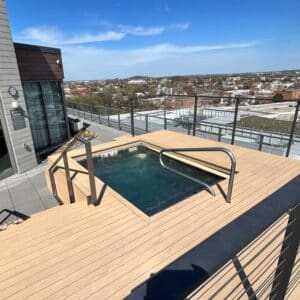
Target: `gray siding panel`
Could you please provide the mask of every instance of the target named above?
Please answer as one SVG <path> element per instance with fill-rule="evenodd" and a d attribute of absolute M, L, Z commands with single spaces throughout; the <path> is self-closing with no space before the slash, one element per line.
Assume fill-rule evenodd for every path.
<path fill-rule="evenodd" d="M 37 164 L 35 155 L 30 127 L 28 119 L 26 117 L 26 129 L 14 130 L 11 118 L 10 111 L 12 108 L 11 103 L 16 100 L 8 93 L 8 87 L 13 86 L 18 90 L 19 94 L 18 102 L 24 111 L 26 116 L 27 112 L 18 67 L 14 47 L 12 40 L 4 1 L 0 0 L 0 88 L 1 102 L 0 108 L 1 122 L 2 122 L 12 162 L 17 171 L 21 173 L 30 170 Z M 33 151 L 28 151 L 23 147 L 25 142 Z"/>
<path fill-rule="evenodd" d="M 0 34 L 1 40 L 2 45 L 10 45 L 11 40 L 4 35 L 5 34 Z"/>
<path fill-rule="evenodd" d="M 2 9 L 0 12 L 0 18 L 1 20 L 5 20 L 8 21 L 7 15 L 2 12 Z"/>
<path fill-rule="evenodd" d="M 0 70 L 12 69 L 13 67 L 12 68 L 12 63 L 14 63 L 14 60 L 5 59 L 7 60 L 3 61 L 0 60 Z M 17 70 L 16 68 L 15 70 Z"/>
<path fill-rule="evenodd" d="M 4 39 L 4 42 L 1 37 L 0 50 L 1 51 L 11 51 L 9 52 L 13 51 L 14 53 L 14 47 L 12 43 L 7 43 L 7 39 Z"/>
<path fill-rule="evenodd" d="M 3 50 L 2 52 L 1 50 L 1 57 L 5 58 L 4 59 L 8 57 L 8 58 L 12 58 L 16 59 L 15 54 L 14 56 L 12 52 L 7 50 Z"/>
<path fill-rule="evenodd" d="M 5 70 L 1 70 L 0 77 L 0 81 L 4 81 L 5 80 L 9 82 L 11 80 L 15 80 L 17 75 L 19 74 L 17 73 L 16 75 L 16 71 L 15 73 L 12 69 L 9 69 Z"/>
<path fill-rule="evenodd" d="M 12 85 L 16 87 L 16 89 L 18 85 L 19 86 L 21 87 L 21 83 L 20 80 L 9 80 L 3 79 L 5 80 L 0 80 L 0 88 L 2 92 L 4 88 L 6 92 L 7 91 L 6 87 L 8 87 Z"/>
<path fill-rule="evenodd" d="M 3 38 L 8 38 L 6 39 L 10 38 L 10 31 L 8 27 L 6 27 L 2 26 L 0 29 L 0 37 Z"/>
<path fill-rule="evenodd" d="M 9 27 L 7 27 L 1 26 L 0 31 L 2 33 L 8 34 L 6 33 L 10 34 L 10 32 L 11 32 Z"/>
<path fill-rule="evenodd" d="M 7 27 L 7 21 L 2 19 L 0 19 L 0 27 Z"/>

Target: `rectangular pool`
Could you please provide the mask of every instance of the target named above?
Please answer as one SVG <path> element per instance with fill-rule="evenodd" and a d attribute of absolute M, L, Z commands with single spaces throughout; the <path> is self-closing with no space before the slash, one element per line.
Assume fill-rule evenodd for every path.
<path fill-rule="evenodd" d="M 119 150 L 115 150 L 101 154 L 94 158 L 95 175 L 113 189 L 149 216 L 151 216 L 202 190 L 203 186 L 193 181 L 166 169 L 161 166 L 159 159 L 159 153 L 149 148 L 142 145 Z M 190 166 L 172 158 L 164 156 L 165 165 L 212 185 L 224 178 L 222 178 L 194 167 Z M 78 162 L 85 167 L 87 167 L 86 159 Z"/>

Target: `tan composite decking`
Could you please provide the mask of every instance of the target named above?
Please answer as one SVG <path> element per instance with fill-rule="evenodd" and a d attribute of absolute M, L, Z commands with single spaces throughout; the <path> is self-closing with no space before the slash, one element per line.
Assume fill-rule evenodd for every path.
<path fill-rule="evenodd" d="M 7 230 L 0 232 L 0 291 L 1 299 L 46 299 L 62 299 L 66 298 L 77 299 L 120 299 L 129 294 L 132 289 L 155 273 L 241 215 L 300 174 L 300 161 L 293 160 L 247 149 L 167 131 L 160 131 L 131 139 L 140 140 L 163 147 L 195 147 L 222 146 L 230 148 L 237 157 L 237 173 L 231 204 L 226 203 L 220 192 L 216 188 L 217 196 L 213 197 L 205 191 L 199 193 L 150 218 L 146 219 L 121 200 L 108 187 L 99 207 L 88 206 L 84 200 L 71 205 L 59 206 L 37 214 L 22 224 L 10 226 Z M 223 167 L 228 167 L 226 159 L 217 154 L 192 153 L 193 158 L 207 160 Z M 115 146 L 130 140 L 123 138 L 108 145 Z M 227 179 L 221 183 L 226 191 Z"/>

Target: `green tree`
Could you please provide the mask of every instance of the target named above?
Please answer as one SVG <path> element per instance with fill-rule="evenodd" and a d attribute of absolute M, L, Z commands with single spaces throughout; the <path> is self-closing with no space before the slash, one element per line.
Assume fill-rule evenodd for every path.
<path fill-rule="evenodd" d="M 275 102 L 283 100 L 283 95 L 280 93 L 276 93 L 273 97 L 273 99 Z"/>

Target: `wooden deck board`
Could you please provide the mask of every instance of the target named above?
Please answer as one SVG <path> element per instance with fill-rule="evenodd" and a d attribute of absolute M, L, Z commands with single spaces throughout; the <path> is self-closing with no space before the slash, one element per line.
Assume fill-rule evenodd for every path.
<path fill-rule="evenodd" d="M 194 211 L 190 212 L 193 213 L 193 212 Z"/>
<path fill-rule="evenodd" d="M 178 257 L 216 232 L 273 193 L 300 173 L 300 162 L 248 149 L 215 142 L 171 132 L 162 131 L 129 139 L 125 141 L 143 141 L 165 147 L 223 146 L 232 150 L 237 157 L 238 170 L 231 204 L 226 203 L 220 191 L 215 198 L 203 191 L 150 218 L 148 223 L 113 194 L 108 191 L 99 207 L 88 206 L 82 202 L 63 206 L 34 215 L 31 219 L 20 225 L 15 225 L 0 233 L 0 244 L 11 243 L 9 248 L 1 249 L 0 264 L 0 293 L 2 297 L 14 299 L 27 298 L 37 299 L 46 298 L 59 299 L 69 297 L 74 299 L 93 298 L 97 299 L 112 298 L 118 299 L 126 296 L 137 285 Z M 215 154 L 211 155 L 191 153 L 191 157 L 202 160 L 208 160 L 228 168 L 227 158 Z M 227 180 L 220 183 L 226 192 Z M 125 140 L 119 140 L 109 145 L 119 145 Z M 103 149 L 101 145 L 94 151 Z"/>

